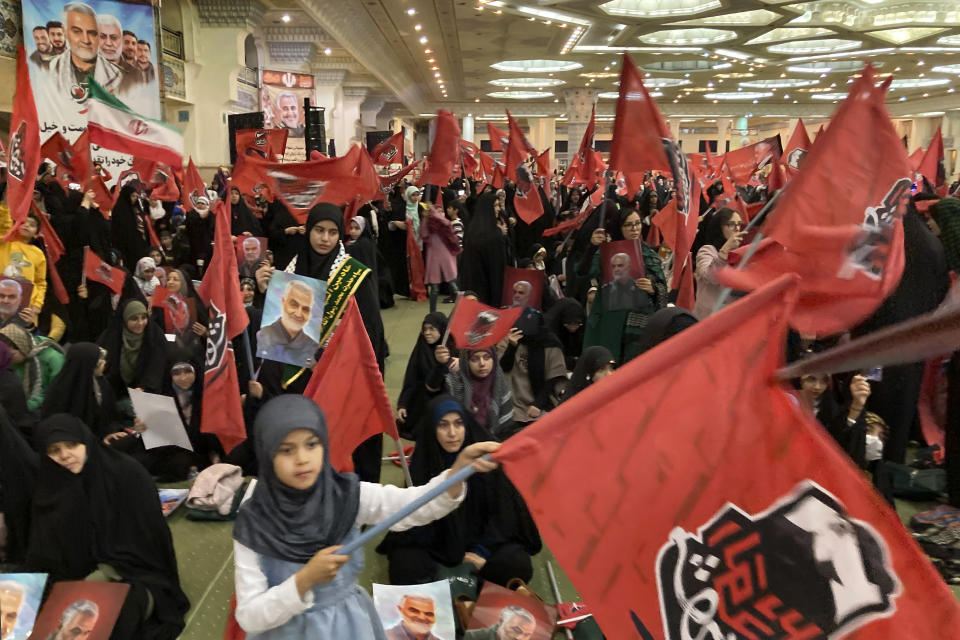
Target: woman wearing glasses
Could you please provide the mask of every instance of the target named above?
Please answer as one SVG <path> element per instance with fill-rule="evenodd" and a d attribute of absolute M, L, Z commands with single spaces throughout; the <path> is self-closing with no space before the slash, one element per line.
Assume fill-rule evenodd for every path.
<path fill-rule="evenodd" d="M 741 229 L 743 224 L 739 213 L 729 208 L 722 208 L 709 218 L 704 229 L 704 243 L 697 252 L 695 277 L 696 283 L 696 299 L 693 313 L 701 321 L 714 312 L 717 300 L 723 287 L 715 281 L 713 274 L 715 269 L 726 265 L 729 253 L 739 247 L 745 234 Z"/>
<path fill-rule="evenodd" d="M 598 282 L 601 278 L 601 270 L 599 246 L 609 240 L 633 240 L 641 243 L 645 275 L 634 282 L 641 293 L 642 303 L 631 309 L 609 309 L 602 299 L 604 295 L 604 287 L 597 287 L 595 298 L 589 308 L 584 337 L 584 348 L 596 345 L 604 346 L 610 351 L 616 361 L 624 363 L 639 354 L 639 344 L 650 316 L 660 309 L 665 307 L 667 302 L 667 285 L 661 261 L 656 250 L 642 242 L 642 221 L 639 213 L 633 209 L 616 210 L 617 205 L 608 200 L 605 218 L 615 224 L 609 231 L 599 227 L 593 232 L 588 249 L 578 265 L 578 275 Z"/>

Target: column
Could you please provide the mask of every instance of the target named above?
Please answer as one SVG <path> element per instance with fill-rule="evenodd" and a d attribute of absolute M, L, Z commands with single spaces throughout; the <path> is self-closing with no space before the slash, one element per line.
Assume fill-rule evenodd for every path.
<path fill-rule="evenodd" d="M 592 110 L 597 102 L 599 90 L 593 88 L 581 87 L 579 88 L 571 88 L 563 90 L 563 97 L 565 101 L 568 120 L 567 135 L 568 140 L 567 167 L 571 163 L 579 148 L 580 143 L 589 123 Z"/>
<path fill-rule="evenodd" d="M 386 102 L 380 98 L 369 98 L 360 105 L 360 119 L 362 127 L 366 130 L 372 130 L 377 128 L 378 115 Z"/>
<path fill-rule="evenodd" d="M 908 141 L 911 153 L 919 147 L 927 148 L 935 132 L 937 124 L 939 123 L 939 118 L 922 117 L 924 118 L 914 118 L 912 121 L 912 130 Z"/>
<path fill-rule="evenodd" d="M 960 151 L 960 111 L 948 111 L 943 119 L 944 159 L 945 168 L 948 185 L 952 182 L 958 171 L 958 160 L 957 156 Z"/>
<path fill-rule="evenodd" d="M 726 148 L 727 136 L 731 126 L 732 121 L 731 118 L 717 118 L 717 128 L 718 130 L 716 139 L 717 141 L 717 154 L 722 154 L 726 152 Z"/>
<path fill-rule="evenodd" d="M 335 135 L 337 154 L 341 155 L 345 154 L 352 144 L 361 142 L 358 136 L 357 125 L 360 119 L 360 107 L 369 92 L 369 87 L 342 87 L 342 107 L 339 112 L 339 117 L 335 127 Z"/>
<path fill-rule="evenodd" d="M 551 168 L 556 168 L 557 164 L 556 154 L 554 152 L 556 136 L 556 119 L 551 117 L 549 118 L 528 118 L 527 120 L 530 130 L 529 142 L 537 149 L 538 153 L 542 153 L 544 149 L 550 148 Z"/>
<path fill-rule="evenodd" d="M 324 146 L 325 151 L 327 146 L 326 142 L 335 138 L 334 128 L 338 118 L 337 108 L 340 100 L 341 85 L 346 75 L 346 70 L 323 70 L 314 72 L 316 99 L 316 105 L 324 108 L 325 132 L 326 140 Z M 343 153 L 337 142 L 337 154 Z"/>
<path fill-rule="evenodd" d="M 463 117 L 461 123 L 461 138 L 466 141 L 470 142 L 474 142 L 474 117 L 472 114 L 468 114 Z"/>

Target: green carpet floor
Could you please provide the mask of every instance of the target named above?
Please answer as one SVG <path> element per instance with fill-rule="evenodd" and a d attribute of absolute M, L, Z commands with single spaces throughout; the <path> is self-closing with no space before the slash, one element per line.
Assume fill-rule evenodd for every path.
<path fill-rule="evenodd" d="M 186 619 L 187 625 L 181 640 L 212 640 L 222 637 L 230 598 L 233 593 L 233 559 L 231 533 L 232 523 L 193 522 L 185 518 L 185 510 L 181 508 L 171 515 L 169 521 L 174 538 L 182 586 L 192 605 Z M 425 303 L 418 304 L 398 299 L 395 307 L 381 312 L 391 353 L 386 366 L 386 388 L 393 403 L 400 392 L 407 360 L 419 334 L 421 322 L 428 309 Z M 534 558 L 534 576 L 530 587 L 549 602 L 553 601 L 544 563 L 551 561 L 556 571 L 563 601 L 579 600 L 574 588 L 550 552 L 545 550 Z M 374 551 L 378 540 L 366 547 L 366 566 L 360 578 L 360 585 L 369 590 L 371 583 L 387 583 L 387 559 Z M 382 482 L 403 486 L 402 473 L 397 466 L 387 462 L 382 469 Z M 914 514 L 931 506 L 927 504 L 898 502 L 898 510 L 905 523 Z M 392 441 L 385 439 L 385 454 L 394 449 Z M 441 305 L 441 310 L 449 313 L 452 305 Z M 954 592 L 960 599 L 960 588 L 954 588 Z"/>

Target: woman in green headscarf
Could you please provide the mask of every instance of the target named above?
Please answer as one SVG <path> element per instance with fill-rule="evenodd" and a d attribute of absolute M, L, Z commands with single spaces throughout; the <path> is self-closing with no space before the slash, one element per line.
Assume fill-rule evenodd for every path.
<path fill-rule="evenodd" d="M 164 373 L 166 369 L 166 342 L 162 329 L 150 319 L 145 303 L 137 299 L 129 299 L 120 303 L 117 313 L 97 343 L 108 351 L 108 362 L 105 374 L 118 398 L 127 397 L 127 388 L 136 388 L 157 394 L 162 391 Z"/>

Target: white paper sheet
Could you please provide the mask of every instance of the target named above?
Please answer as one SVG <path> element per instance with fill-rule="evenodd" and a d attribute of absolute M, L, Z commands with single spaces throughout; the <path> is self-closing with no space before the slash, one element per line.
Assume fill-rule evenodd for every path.
<path fill-rule="evenodd" d="M 172 397 L 144 392 L 134 389 L 129 389 L 130 398 L 137 417 L 146 424 L 147 430 L 141 436 L 146 449 L 172 445 L 192 451 L 193 450 L 179 414 L 175 401 Z"/>

